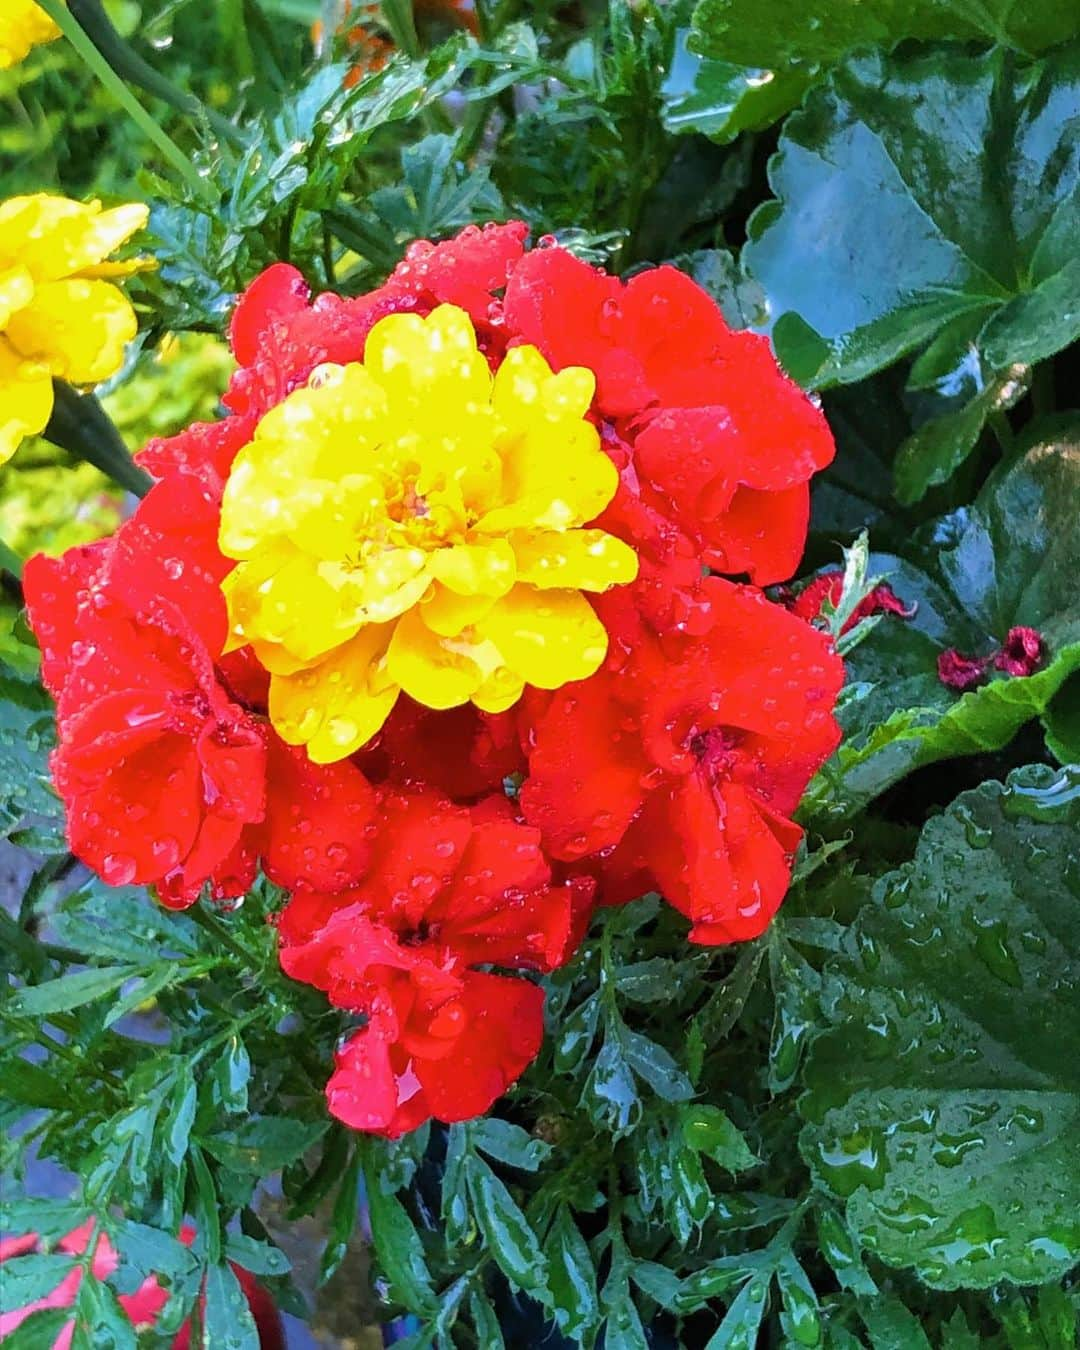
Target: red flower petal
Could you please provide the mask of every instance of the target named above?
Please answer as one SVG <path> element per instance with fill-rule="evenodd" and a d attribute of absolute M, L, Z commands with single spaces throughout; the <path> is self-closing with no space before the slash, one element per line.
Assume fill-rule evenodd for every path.
<path fill-rule="evenodd" d="M 267 792 L 265 819 L 249 831 L 250 846 L 263 857 L 265 871 L 273 882 L 288 889 L 301 886 L 320 891 L 340 891 L 355 885 L 365 875 L 371 856 L 376 796 L 363 774 L 349 760 L 329 765 L 314 765 L 302 750 L 288 747 L 268 729 Z"/>
<path fill-rule="evenodd" d="M 439 1059 L 414 1061 L 414 1069 L 433 1115 L 444 1122 L 464 1121 L 486 1112 L 495 1100 L 510 1087 L 539 1052 L 543 1036 L 544 991 L 524 980 L 472 972 L 466 975 L 460 1000 L 463 1026 L 454 1053 Z"/>

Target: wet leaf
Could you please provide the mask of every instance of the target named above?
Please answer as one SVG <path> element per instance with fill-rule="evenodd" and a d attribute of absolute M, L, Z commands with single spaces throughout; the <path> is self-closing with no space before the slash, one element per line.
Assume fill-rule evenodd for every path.
<path fill-rule="evenodd" d="M 374 1245 L 379 1264 L 396 1295 L 410 1308 L 431 1309 L 434 1305 L 434 1291 L 420 1236 L 401 1202 L 394 1196 L 383 1193 L 377 1171 L 365 1168 L 368 1186 L 368 1199 Z"/>
<path fill-rule="evenodd" d="M 739 1172 L 754 1166 L 759 1161 L 747 1144 L 743 1136 L 724 1111 L 717 1107 L 706 1104 L 696 1104 L 683 1108 L 681 1115 L 682 1135 L 687 1144 L 696 1151 L 704 1153 L 728 1171 Z"/>
<path fill-rule="evenodd" d="M 267 1116 L 248 1121 L 237 1129 L 208 1136 L 201 1141 L 206 1150 L 225 1165 L 238 1172 L 249 1172 L 261 1176 L 286 1166 L 304 1153 L 328 1128 L 327 1121 L 305 1122 L 288 1117 Z"/>
<path fill-rule="evenodd" d="M 827 970 L 835 991 L 830 1013 L 834 1026 L 815 1042 L 808 1062 L 802 1150 L 820 1182 L 845 1201 L 848 1222 L 858 1240 L 888 1264 L 911 1268 L 934 1288 L 986 1288 L 1003 1279 L 1032 1284 L 1055 1279 L 1080 1258 L 1080 1162 L 1073 1142 L 1080 1120 L 1080 882 L 1074 849 L 1080 817 L 1080 776 L 1039 766 L 965 794 L 924 829 L 914 861 L 883 879 Z"/>
<path fill-rule="evenodd" d="M 937 386 L 953 395 L 976 396 L 1010 365 L 1033 363 L 1063 348 L 1080 334 L 1080 265 L 1073 246 L 1080 210 L 1080 161 L 1075 153 L 1072 119 L 1080 90 L 1080 49 L 1072 45 L 1029 65 L 999 48 L 979 57 L 954 50 L 900 59 L 873 53 L 857 57 L 836 72 L 828 86 L 811 92 L 804 108 L 788 119 L 769 177 L 778 200 L 758 208 L 743 261 L 765 288 L 777 324 L 773 335 L 780 357 L 799 380 L 817 387 L 858 380 L 929 343 Z"/>
<path fill-rule="evenodd" d="M 755 1276 L 746 1282 L 728 1309 L 719 1327 L 707 1344 L 704 1350 L 753 1350 L 767 1305 L 768 1286 L 766 1280 Z"/>
<path fill-rule="evenodd" d="M 39 985 L 22 989 L 15 995 L 11 1005 L 13 1011 L 21 1015 L 44 1016 L 76 1008 L 106 997 L 118 988 L 129 978 L 138 972 L 135 966 L 110 966 L 73 972 Z"/>
<path fill-rule="evenodd" d="M 907 37 L 929 41 L 947 39 L 969 40 L 976 39 L 1013 46 L 1021 51 L 1036 52 L 1066 40 L 1080 30 L 1080 16 L 1069 0 L 1047 0 L 1036 6 L 1017 4 L 1015 0 L 960 0 L 944 5 L 935 0 L 867 0 L 855 6 L 830 4 L 828 0 L 776 0 L 765 11 L 753 0 L 700 0 L 694 15 L 694 45 L 711 56 L 748 65 L 817 67 L 834 64 L 855 49 L 869 46 L 888 48 Z"/>
<path fill-rule="evenodd" d="M 3 1262 L 3 1277 L 0 1281 L 0 1312 L 9 1312 L 21 1308 L 42 1298 L 56 1288 L 75 1264 L 74 1258 L 60 1253 L 44 1254 L 34 1253 L 12 1258 Z"/>
<path fill-rule="evenodd" d="M 745 130 L 756 130 L 769 126 L 797 104 L 810 81 L 808 75 L 798 71 L 775 71 L 754 62 L 741 63 L 698 53 L 691 44 L 691 32 L 685 29 L 678 32 L 672 61 L 661 89 L 661 120 L 667 131 L 676 134 L 697 133 L 726 144 Z"/>
<path fill-rule="evenodd" d="M 236 1275 L 228 1265 L 212 1266 L 206 1276 L 204 1318 L 202 1337 L 204 1350 L 259 1350 L 260 1340 L 253 1314 Z"/>
<path fill-rule="evenodd" d="M 549 1265 L 548 1285 L 552 1301 L 552 1309 L 561 1332 L 567 1336 L 576 1337 L 595 1328 L 599 1318 L 595 1265 L 589 1250 L 568 1208 L 561 1206 L 547 1236 L 544 1249 Z"/>
<path fill-rule="evenodd" d="M 509 1122 L 493 1118 L 486 1118 L 469 1125 L 469 1137 L 473 1146 L 493 1158 L 510 1166 L 534 1173 L 551 1153 L 551 1145 L 531 1136 L 527 1131 Z"/>
<path fill-rule="evenodd" d="M 505 1186 L 486 1165 L 473 1154 L 465 1159 L 463 1170 L 475 1215 L 492 1257 L 509 1280 L 519 1288 L 539 1292 L 546 1288 L 548 1275 L 546 1260 L 531 1225 Z"/>

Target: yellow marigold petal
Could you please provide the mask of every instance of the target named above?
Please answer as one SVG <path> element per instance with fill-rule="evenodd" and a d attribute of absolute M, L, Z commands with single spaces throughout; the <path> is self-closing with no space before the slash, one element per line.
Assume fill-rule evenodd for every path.
<path fill-rule="evenodd" d="M 446 637 L 455 637 L 483 616 L 495 602 L 496 597 L 488 595 L 461 595 L 436 582 L 425 595 L 420 603 L 419 612 L 425 624 L 433 633 Z"/>
<path fill-rule="evenodd" d="M 602 592 L 614 585 L 627 583 L 635 579 L 638 569 L 637 555 L 632 548 L 612 535 L 598 529 L 581 529 L 563 532 L 543 531 L 516 531 L 508 537 L 516 558 L 518 579 L 542 589 L 562 588 Z"/>
<path fill-rule="evenodd" d="M 501 663 L 498 651 L 488 642 L 476 641 L 465 635 L 447 638 L 439 637 L 428 628 L 417 612 L 413 611 L 403 616 L 397 623 L 388 653 L 388 667 L 391 678 L 412 698 L 427 707 L 444 709 L 465 704 Z"/>
<path fill-rule="evenodd" d="M 494 714 L 506 711 L 518 701 L 524 690 L 525 682 L 507 667 L 502 665 L 473 695 L 471 701 L 482 711 Z"/>
<path fill-rule="evenodd" d="M 5 329 L 9 342 L 24 358 L 46 362 L 54 376 L 78 383 L 97 383 L 116 373 L 123 361 L 125 347 L 137 334 L 137 320 L 132 306 L 120 290 L 108 282 L 74 279 L 38 284 L 31 302 L 10 317 Z"/>
<path fill-rule="evenodd" d="M 553 689 L 567 683 L 587 678 L 602 665 L 607 649 L 607 633 L 588 601 L 576 591 L 541 591 L 520 583 L 506 596 L 501 598 L 475 627 L 476 637 L 489 639 L 499 652 L 505 664 L 528 683 L 541 688 Z"/>
<path fill-rule="evenodd" d="M 390 681 L 385 657 L 391 629 L 387 626 L 372 626 L 329 654 L 321 663 L 291 675 L 274 675 L 271 680 L 269 707 L 271 722 L 283 740 L 292 745 L 306 745 L 309 756 L 315 763 L 330 763 L 347 757 L 372 738 L 381 728 L 398 697 L 399 688 Z"/>
<path fill-rule="evenodd" d="M 13 314 L 27 305 L 34 296 L 34 282 L 27 269 L 19 265 L 0 271 L 0 333 L 4 330 Z"/>
<path fill-rule="evenodd" d="M 537 349 L 527 346 L 510 349 L 496 375 L 492 396 L 500 428 L 496 444 L 503 459 L 504 475 L 499 499 L 475 526 L 485 533 L 501 533 L 509 529 L 535 527 L 562 530 L 579 527 L 598 516 L 614 495 L 618 485 L 617 470 L 602 449 L 596 428 L 582 419 L 591 402 L 596 380 L 590 371 L 572 366 L 554 375 Z"/>
<path fill-rule="evenodd" d="M 28 0 L 4 0 L 4 14 L 0 29 L 0 71 L 9 68 L 25 58 L 33 46 L 49 42 L 61 36 L 61 30 L 40 6 Z"/>
<path fill-rule="evenodd" d="M 481 595 L 498 596 L 506 593 L 515 582 L 515 555 L 509 544 L 503 539 L 491 539 L 478 544 L 461 544 L 440 548 L 431 555 L 431 574 L 450 589 L 464 596 Z"/>
<path fill-rule="evenodd" d="M 28 362 L 0 335 L 0 465 L 10 459 L 24 437 L 39 433 L 46 427 L 53 410 L 53 390 L 52 381 L 47 369 Z"/>
<path fill-rule="evenodd" d="M 346 641 L 356 631 L 355 605 L 345 602 L 338 589 L 320 574 L 320 561 L 282 541 L 250 562 L 241 563 L 226 577 L 222 587 L 227 599 L 234 647 L 254 641 L 282 647 L 290 656 L 310 663 Z"/>
<path fill-rule="evenodd" d="M 108 255 L 146 225 L 150 211 L 144 204 L 129 204 L 103 211 L 100 202 L 81 203 L 46 193 L 9 199 L 0 205 L 0 266 L 18 262 L 26 267 L 37 282 L 47 282 L 75 276 L 105 261 Z"/>

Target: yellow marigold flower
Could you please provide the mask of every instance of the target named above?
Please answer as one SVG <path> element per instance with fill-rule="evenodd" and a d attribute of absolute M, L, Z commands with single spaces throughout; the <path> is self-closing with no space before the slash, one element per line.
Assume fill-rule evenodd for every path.
<path fill-rule="evenodd" d="M 61 35 L 61 31 L 51 18 L 38 5 L 28 0 L 3 0 L 3 15 L 0 21 L 0 70 L 6 69 L 23 60 L 34 46 L 52 41 Z"/>
<path fill-rule="evenodd" d="M 146 224 L 149 209 L 137 203 L 103 211 L 99 202 L 84 204 L 41 193 L 0 202 L 0 464 L 12 456 L 23 437 L 43 431 L 52 413 L 54 377 L 92 385 L 114 374 L 122 363 L 125 345 L 136 335 L 137 321 L 131 305 L 121 291 L 105 278 L 131 273 L 140 263 L 109 263 L 106 256 Z"/>
<path fill-rule="evenodd" d="M 445 304 L 426 317 L 398 313 L 376 323 L 367 340 L 364 363 L 322 367 L 260 421 L 253 440 L 237 455 L 224 496 L 219 544 L 239 564 L 224 581 L 235 647 L 249 645 L 271 674 L 270 717 L 286 742 L 305 745 L 314 762 L 332 762 L 353 753 L 379 730 L 402 690 L 427 707 L 446 708 L 472 702 L 485 711 L 502 711 L 518 700 L 526 683 L 549 689 L 593 675 L 606 655 L 607 633 L 581 591 L 600 591 L 635 578 L 638 563 L 632 548 L 601 530 L 582 528 L 601 513 L 616 491 L 617 474 L 586 415 L 594 390 L 594 374 L 579 367 L 554 373 L 533 346 L 511 349 L 493 376 L 465 312 Z"/>

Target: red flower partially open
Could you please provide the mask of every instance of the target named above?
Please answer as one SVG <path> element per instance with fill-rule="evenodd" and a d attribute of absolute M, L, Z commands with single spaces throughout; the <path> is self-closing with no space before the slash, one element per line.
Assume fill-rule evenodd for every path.
<path fill-rule="evenodd" d="M 281 963 L 287 974 L 323 989 L 335 1005 L 366 1015 L 367 1023 L 343 1046 L 327 1090 L 331 1112 L 355 1128 L 396 1136 L 433 1115 L 446 1122 L 480 1115 L 516 1079 L 538 1051 L 542 1035 L 543 992 L 530 982 L 477 970 L 488 965 L 549 971 L 567 958 L 593 894 L 591 878 L 555 886 L 541 849 L 539 831 L 514 822 L 505 799 L 469 811 L 425 791 L 391 793 L 382 804 L 382 824 L 369 875 L 362 887 L 334 896 L 300 892 L 280 917 Z"/>

